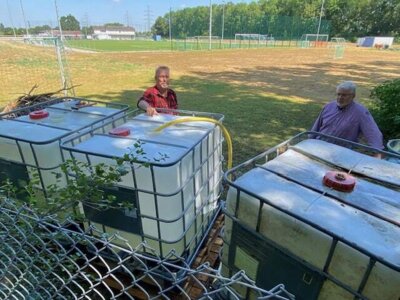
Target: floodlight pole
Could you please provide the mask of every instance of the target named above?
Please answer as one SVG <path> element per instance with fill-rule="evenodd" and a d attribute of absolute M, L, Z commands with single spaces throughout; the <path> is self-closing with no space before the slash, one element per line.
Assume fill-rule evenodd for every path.
<path fill-rule="evenodd" d="M 222 9 L 222 25 L 221 38 L 222 42 L 224 39 L 224 17 L 225 3 L 226 2 L 222 1 L 223 4 Z"/>
<path fill-rule="evenodd" d="M 209 26 L 209 50 L 213 49 L 212 48 L 211 42 L 212 30 L 212 0 L 210 0 L 210 11 Z"/>
<path fill-rule="evenodd" d="M 322 17 L 324 5 L 325 0 L 322 0 L 321 8 L 320 12 L 319 21 L 317 32 L 316 42 L 317 41 L 318 43 L 320 30 L 321 25 Z"/>
<path fill-rule="evenodd" d="M 171 8 L 170 6 L 169 13 L 169 39 L 172 47 L 172 35 L 171 20 Z"/>

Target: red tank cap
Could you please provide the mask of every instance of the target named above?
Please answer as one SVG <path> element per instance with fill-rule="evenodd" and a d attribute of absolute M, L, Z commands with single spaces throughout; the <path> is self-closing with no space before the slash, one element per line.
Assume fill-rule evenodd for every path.
<path fill-rule="evenodd" d="M 354 177 L 344 172 L 332 171 L 328 171 L 323 178 L 323 184 L 329 187 L 342 192 L 349 192 L 353 191 L 354 187 L 355 187 L 356 181 Z"/>
<path fill-rule="evenodd" d="M 115 128 L 109 131 L 110 136 L 111 135 L 122 136 L 126 136 L 130 135 L 130 128 L 124 127 L 119 127 Z"/>
<path fill-rule="evenodd" d="M 38 111 L 34 111 L 29 113 L 29 117 L 32 119 L 41 119 L 45 118 L 49 116 L 49 112 L 45 110 L 36 110 Z"/>

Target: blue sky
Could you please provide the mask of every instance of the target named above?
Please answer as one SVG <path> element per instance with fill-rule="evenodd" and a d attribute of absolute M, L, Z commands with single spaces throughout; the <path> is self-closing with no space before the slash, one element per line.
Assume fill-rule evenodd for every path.
<path fill-rule="evenodd" d="M 138 31 L 143 31 L 147 29 L 149 22 L 152 24 L 157 17 L 165 14 L 171 7 L 173 10 L 201 5 L 208 6 L 211 0 L 152 0 L 146 1 L 132 0 L 0 0 L 0 22 L 7 26 L 12 26 L 12 22 L 15 27 L 24 27 L 24 20 L 21 7 L 21 2 L 24 11 L 25 17 L 29 26 L 32 27 L 45 24 L 56 26 L 56 18 L 55 1 L 58 7 L 59 17 L 71 14 L 76 17 L 81 24 L 98 25 L 111 22 L 117 22 L 130 25 L 136 27 Z M 235 3 L 244 2 L 248 3 L 252 0 L 230 0 L 224 2 L 231 2 Z M 224 0 L 212 0 L 212 4 L 222 4 Z"/>

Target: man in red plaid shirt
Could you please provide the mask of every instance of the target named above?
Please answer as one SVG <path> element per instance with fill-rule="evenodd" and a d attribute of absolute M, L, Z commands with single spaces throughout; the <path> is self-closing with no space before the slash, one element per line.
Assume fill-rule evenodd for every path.
<path fill-rule="evenodd" d="M 149 116 L 158 115 L 157 108 L 178 109 L 177 97 L 176 94 L 173 90 L 169 88 L 169 81 L 170 71 L 167 66 L 160 66 L 156 69 L 155 76 L 156 85 L 147 89 L 144 93 L 142 97 L 138 101 L 137 106 L 145 111 Z"/>

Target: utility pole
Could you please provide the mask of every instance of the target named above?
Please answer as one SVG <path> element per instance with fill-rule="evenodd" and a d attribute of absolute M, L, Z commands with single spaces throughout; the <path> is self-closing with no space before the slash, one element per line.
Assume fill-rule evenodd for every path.
<path fill-rule="evenodd" d="M 209 50 L 213 49 L 212 48 L 211 40 L 212 34 L 212 0 L 210 0 L 210 11 L 209 15 L 210 13 L 209 22 Z"/>
<path fill-rule="evenodd" d="M 150 32 L 151 30 L 151 13 L 149 5 L 147 5 L 147 8 L 145 12 L 145 17 L 147 25 L 147 31 Z"/>
<path fill-rule="evenodd" d="M 20 4 L 23 17 L 23 18 L 25 25 L 25 26 L 27 37 L 29 37 L 29 34 L 27 22 L 25 17 L 24 8 L 23 10 L 22 0 L 20 0 Z"/>
<path fill-rule="evenodd" d="M 84 15 L 85 32 L 85 36 L 87 39 L 88 33 L 88 28 L 89 26 L 88 15 L 86 11 Z"/>
<path fill-rule="evenodd" d="M 127 10 L 125 15 L 126 19 L 126 26 L 129 27 L 130 25 L 130 16 L 128 11 Z"/>
<path fill-rule="evenodd" d="M 318 42 L 319 38 L 320 29 L 321 25 L 322 17 L 324 6 L 324 4 L 325 0 L 322 0 L 321 8 L 320 13 L 318 26 L 317 33 L 316 41 Z"/>

